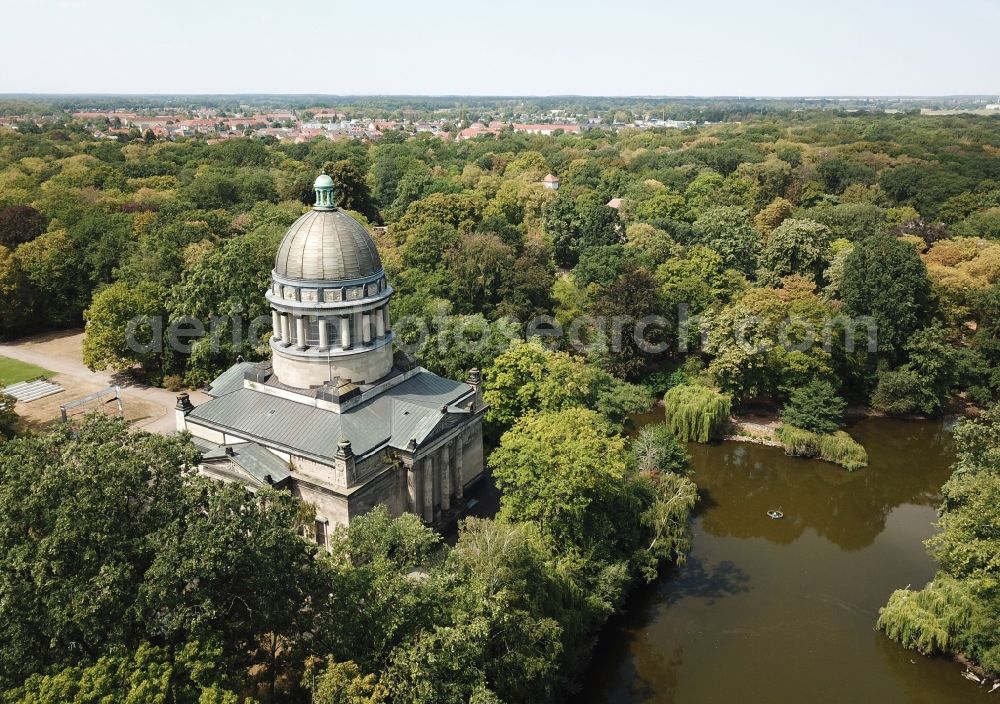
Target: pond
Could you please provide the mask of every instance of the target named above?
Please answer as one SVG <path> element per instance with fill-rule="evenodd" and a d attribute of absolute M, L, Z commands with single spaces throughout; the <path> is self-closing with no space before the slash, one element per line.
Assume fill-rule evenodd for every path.
<path fill-rule="evenodd" d="M 921 542 L 933 533 L 940 487 L 948 477 L 952 453 L 951 435 L 942 423 L 868 418 L 848 429 L 869 451 L 870 467 L 852 474 L 824 462 L 787 457 L 780 449 L 741 443 L 690 446 L 702 498 L 694 526 L 693 549 L 686 564 L 632 595 L 625 615 L 613 619 L 603 633 L 578 701 L 596 703 L 687 703 L 859 702 L 945 704 L 1000 700 L 960 676 L 964 668 L 944 658 L 927 658 L 901 647 L 873 629 L 878 610 L 895 588 L 924 585 L 936 571 Z M 785 518 L 772 521 L 766 513 L 776 508 Z"/>

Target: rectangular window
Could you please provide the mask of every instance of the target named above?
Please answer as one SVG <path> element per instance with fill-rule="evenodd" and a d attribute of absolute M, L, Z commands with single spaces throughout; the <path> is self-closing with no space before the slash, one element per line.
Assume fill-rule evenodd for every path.
<path fill-rule="evenodd" d="M 308 320 L 307 333 L 307 345 L 312 346 L 316 346 L 320 345 L 319 318 L 316 316 L 310 316 Z M 340 320 L 336 317 L 327 317 L 327 329 L 328 345 L 332 347 L 339 345 L 340 327 Z"/>
<path fill-rule="evenodd" d="M 327 547 L 327 526 L 325 521 L 317 520 L 315 522 L 315 539 L 317 544 L 322 547 Z"/>

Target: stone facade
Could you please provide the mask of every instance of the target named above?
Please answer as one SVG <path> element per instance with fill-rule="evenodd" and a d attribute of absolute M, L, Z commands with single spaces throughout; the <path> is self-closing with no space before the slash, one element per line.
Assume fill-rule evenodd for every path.
<path fill-rule="evenodd" d="M 363 383 L 367 380 L 375 380 L 383 378 L 391 370 L 393 357 L 391 344 L 383 344 L 368 350 L 361 350 L 353 355 L 348 354 L 328 357 L 324 354 L 318 352 L 313 355 L 300 355 L 293 358 L 286 355 L 284 350 L 273 348 L 272 357 L 275 372 L 284 383 L 297 388 L 308 388 L 321 386 L 332 380 L 340 378 Z"/>
<path fill-rule="evenodd" d="M 482 431 L 483 405 L 476 406 L 477 390 L 473 385 L 462 401 L 465 412 L 459 422 L 443 428 L 420 443 L 411 443 L 401 448 L 387 445 L 361 456 L 355 455 L 349 439 L 340 440 L 332 457 L 324 460 L 287 451 L 275 446 L 272 439 L 213 427 L 190 414 L 196 409 L 184 398 L 177 403 L 178 429 L 188 431 L 203 446 L 217 446 L 223 456 L 227 450 L 254 445 L 261 447 L 287 466 L 288 480 L 272 485 L 289 490 L 316 508 L 317 519 L 331 527 L 346 523 L 377 505 L 385 505 L 394 517 L 410 511 L 429 524 L 438 525 L 449 521 L 464 508 L 464 491 L 482 478 L 484 463 Z M 255 489 L 267 483 L 251 475 L 224 456 L 216 460 L 204 460 L 200 470 L 206 476 L 223 481 L 240 481 Z"/>

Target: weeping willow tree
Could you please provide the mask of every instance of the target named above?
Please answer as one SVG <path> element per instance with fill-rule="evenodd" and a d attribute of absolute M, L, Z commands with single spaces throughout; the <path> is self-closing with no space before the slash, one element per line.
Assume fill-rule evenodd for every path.
<path fill-rule="evenodd" d="M 706 387 L 686 384 L 682 384 L 669 390 L 664 397 L 666 424 L 676 436 L 682 440 L 705 443 L 722 432 L 728 423 L 731 410 L 731 398 Z"/>
<path fill-rule="evenodd" d="M 876 626 L 905 647 L 912 648 L 926 654 L 949 652 L 954 649 L 956 637 L 970 622 L 976 605 L 963 584 L 943 573 L 938 573 L 935 579 L 922 590 L 899 589 L 892 594 L 886 606 L 880 609 Z"/>
<path fill-rule="evenodd" d="M 962 655 L 993 675 L 1000 675 L 1000 521 L 1000 408 L 1000 403 L 982 412 L 978 418 L 962 421 L 955 430 L 956 459 L 951 477 L 942 489 L 943 501 L 940 511 L 939 532 L 925 543 L 941 568 L 930 584 L 920 591 L 898 590 L 880 612 L 877 624 L 890 637 L 905 645 L 927 653 L 942 652 Z"/>

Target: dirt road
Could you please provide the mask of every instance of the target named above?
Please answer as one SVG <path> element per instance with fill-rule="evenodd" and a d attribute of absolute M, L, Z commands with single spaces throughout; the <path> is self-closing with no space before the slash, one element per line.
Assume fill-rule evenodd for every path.
<path fill-rule="evenodd" d="M 43 334 L 0 345 L 0 355 L 41 366 L 56 373 L 54 381 L 66 387 L 65 392 L 27 404 L 18 404 L 18 412 L 36 421 L 43 421 L 41 416 L 58 415 L 58 406 L 93 391 L 118 384 L 127 416 L 136 426 L 152 432 L 169 433 L 175 429 L 174 410 L 177 395 L 161 388 L 130 383 L 109 371 L 91 371 L 82 362 L 83 331 L 77 330 Z M 196 406 L 210 398 L 201 391 L 190 391 L 191 399 Z"/>

